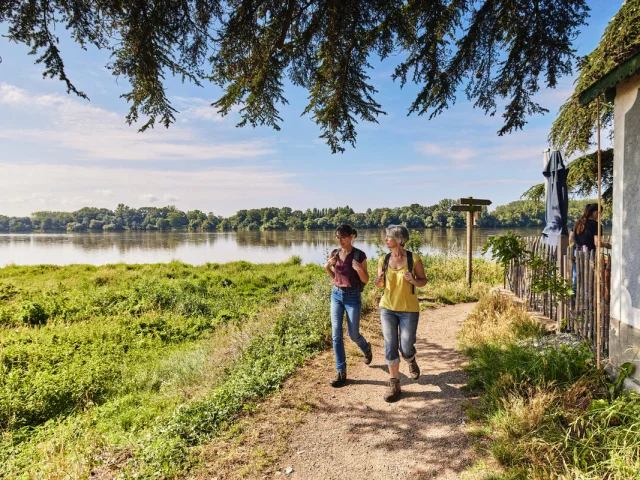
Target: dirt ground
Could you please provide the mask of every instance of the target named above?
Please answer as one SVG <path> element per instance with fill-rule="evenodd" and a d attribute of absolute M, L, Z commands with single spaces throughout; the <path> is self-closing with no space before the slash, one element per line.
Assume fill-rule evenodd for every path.
<path fill-rule="evenodd" d="M 327 381 L 335 372 L 332 352 L 326 352 L 311 361 L 277 393 L 262 404 L 225 438 L 221 438 L 204 448 L 200 457 L 202 467 L 189 478 L 225 479 L 229 478 L 354 480 L 397 479 L 456 479 L 476 458 L 472 438 L 466 432 L 466 417 L 463 404 L 469 400 L 460 389 L 467 381 L 462 366 L 464 359 L 457 350 L 457 332 L 475 304 L 462 304 L 422 311 L 420 318 L 416 346 L 421 375 L 417 382 L 408 377 L 408 365 L 402 361 L 400 369 L 403 396 L 397 403 L 388 404 L 383 400 L 388 378 L 382 339 L 379 333 L 379 320 L 373 318 L 366 333 L 374 348 L 372 365 L 364 366 L 362 356 L 345 334 L 348 362 L 348 384 L 338 389 L 330 387 Z"/>
<path fill-rule="evenodd" d="M 474 305 L 463 304 L 424 311 L 420 315 L 416 348 L 422 375 L 417 381 L 410 379 L 405 361 L 401 365 L 401 383 L 403 395 L 400 401 L 388 405 L 383 399 L 388 376 L 384 359 L 384 349 L 381 344 L 375 345 L 374 360 L 370 366 L 363 365 L 360 360 L 348 369 L 348 384 L 338 389 L 317 385 L 321 390 L 321 404 L 291 436 L 288 450 L 280 460 L 281 476 L 296 479 L 379 479 L 458 478 L 458 474 L 474 459 L 472 439 L 465 434 L 465 413 L 461 404 L 467 399 L 460 388 L 467 381 L 461 367 L 463 359 L 456 349 L 456 333 Z"/>

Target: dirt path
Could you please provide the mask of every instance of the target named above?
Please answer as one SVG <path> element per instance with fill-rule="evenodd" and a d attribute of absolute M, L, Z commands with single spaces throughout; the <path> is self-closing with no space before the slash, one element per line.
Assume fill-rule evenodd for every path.
<path fill-rule="evenodd" d="M 465 383 L 465 375 L 461 368 L 463 359 L 456 349 L 456 335 L 463 321 L 473 308 L 473 304 L 462 304 L 421 312 L 416 346 L 422 374 L 419 380 L 414 381 L 407 376 L 407 366 L 403 361 L 401 369 L 402 400 L 389 405 L 382 399 L 388 377 L 384 360 L 384 350 L 381 338 L 371 340 L 374 346 L 374 360 L 369 368 L 361 363 L 361 357 L 348 348 L 348 384 L 337 390 L 326 385 L 326 381 L 318 381 L 316 407 L 291 434 L 288 450 L 279 461 L 275 477 L 297 479 L 345 479 L 352 480 L 457 478 L 475 457 L 472 447 L 473 440 L 465 433 L 465 413 L 462 406 L 466 396 L 459 389 Z"/>

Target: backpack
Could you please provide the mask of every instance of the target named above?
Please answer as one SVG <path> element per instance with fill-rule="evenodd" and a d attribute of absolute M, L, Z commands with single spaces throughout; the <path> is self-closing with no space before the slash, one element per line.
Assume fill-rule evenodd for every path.
<path fill-rule="evenodd" d="M 382 273 L 386 281 L 386 273 L 389 263 L 391 257 L 391 253 L 388 253 L 385 257 L 382 268 Z M 408 270 L 413 274 L 413 253 L 407 250 L 407 266 Z M 415 294 L 415 285 L 412 284 L 412 294 Z"/>
<path fill-rule="evenodd" d="M 362 256 L 363 252 L 357 248 L 353 247 L 353 259 L 360 264 Z M 357 287 L 361 293 L 363 291 L 366 285 L 366 283 L 362 282 L 358 275 L 358 283 Z M 331 257 L 336 256 L 338 256 L 338 260 L 339 259 L 339 255 L 340 249 L 336 249 L 331 253 Z"/>

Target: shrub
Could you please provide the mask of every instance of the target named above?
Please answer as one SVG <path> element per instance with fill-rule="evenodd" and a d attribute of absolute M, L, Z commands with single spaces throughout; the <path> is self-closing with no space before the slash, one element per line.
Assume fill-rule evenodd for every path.
<path fill-rule="evenodd" d="M 47 320 L 48 316 L 43 307 L 38 303 L 31 301 L 24 301 L 20 306 L 18 313 L 19 320 L 26 324 L 31 325 L 38 325 L 45 324 Z"/>

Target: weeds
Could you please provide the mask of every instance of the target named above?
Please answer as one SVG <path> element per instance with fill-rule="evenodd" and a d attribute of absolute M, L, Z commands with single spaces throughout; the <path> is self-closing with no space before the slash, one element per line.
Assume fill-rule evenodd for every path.
<path fill-rule="evenodd" d="M 496 296 L 487 296 L 481 300 L 461 331 L 461 345 L 469 360 L 467 370 L 470 375 L 468 388 L 479 392 L 481 399 L 479 406 L 469 410 L 470 417 L 481 422 L 476 432 L 486 440 L 487 449 L 505 469 L 499 478 L 546 479 L 637 479 L 640 471 L 640 400 L 636 394 L 616 392 L 602 372 L 595 369 L 592 354 L 586 344 L 571 349 L 565 346 L 537 349 L 519 340 L 543 334 L 528 315 L 511 304 L 507 299 Z"/>
<path fill-rule="evenodd" d="M 250 409 L 258 399 L 274 391 L 304 360 L 330 344 L 329 299 L 330 284 L 323 269 L 315 265 L 302 266 L 296 257 L 277 265 L 253 265 L 247 262 L 191 266 L 175 262 L 157 265 L 57 266 L 9 267 L 0 270 L 0 462 L 4 478 L 84 478 L 103 468 L 136 478 L 171 477 L 191 468 L 196 447 L 229 427 L 237 416 Z M 422 258 L 430 281 L 419 293 L 440 304 L 471 300 L 499 279 L 499 270 L 481 259 L 475 264 L 478 286 L 469 291 L 463 283 L 465 262 L 449 256 Z M 364 312 L 377 308 L 380 292 L 369 285 L 363 292 Z M 376 260 L 367 263 L 375 277 Z"/>

